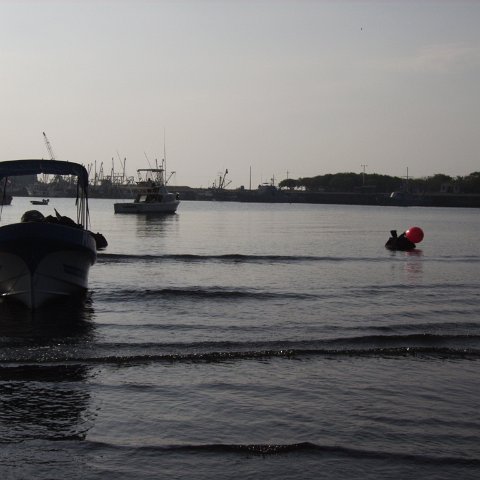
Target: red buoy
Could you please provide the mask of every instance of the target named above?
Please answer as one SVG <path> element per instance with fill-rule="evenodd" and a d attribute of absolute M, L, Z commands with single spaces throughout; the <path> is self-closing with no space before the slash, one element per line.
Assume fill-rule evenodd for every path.
<path fill-rule="evenodd" d="M 406 235 L 407 239 L 414 243 L 419 243 L 423 240 L 424 236 L 424 232 L 423 231 L 420 227 L 414 226 L 415 227 L 410 227 L 405 233 L 405 237 Z"/>

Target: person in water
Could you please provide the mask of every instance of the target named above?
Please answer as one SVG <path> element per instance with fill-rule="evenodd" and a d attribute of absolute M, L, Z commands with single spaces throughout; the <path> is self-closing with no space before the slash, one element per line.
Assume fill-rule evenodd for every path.
<path fill-rule="evenodd" d="M 417 246 L 406 237 L 405 232 L 398 236 L 397 235 L 397 230 L 393 230 L 390 232 L 391 236 L 388 240 L 385 245 L 386 248 L 392 250 L 403 250 L 403 251 L 415 249 Z"/>

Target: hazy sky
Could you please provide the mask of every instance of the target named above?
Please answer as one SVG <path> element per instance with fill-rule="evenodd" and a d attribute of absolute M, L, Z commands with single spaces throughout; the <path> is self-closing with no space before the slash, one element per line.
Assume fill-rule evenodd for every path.
<path fill-rule="evenodd" d="M 330 1 L 218 0 L 44 1 L 0 0 L 0 160 L 49 157 L 42 134 L 45 130 L 57 158 L 100 166 L 110 173 L 113 156 L 116 170 L 121 169 L 117 157 L 126 158 L 129 175 L 162 157 L 165 131 L 168 170 L 176 170 L 176 185 L 208 186 L 227 168 L 232 187 L 249 186 L 251 166 L 253 187 L 274 177 L 276 182 L 288 177 L 293 178 L 348 171 L 374 173 L 404 176 L 420 177 L 440 173 L 462 176 L 480 169 L 480 1 Z"/>

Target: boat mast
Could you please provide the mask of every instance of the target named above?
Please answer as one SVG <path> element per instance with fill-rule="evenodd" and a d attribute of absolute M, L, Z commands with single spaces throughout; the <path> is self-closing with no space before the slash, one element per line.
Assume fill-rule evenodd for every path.
<path fill-rule="evenodd" d="M 166 144 L 165 131 L 165 127 L 164 130 L 164 136 L 163 155 L 164 181 L 165 185 L 166 185 L 168 180 L 167 177 L 167 172 L 166 153 Z"/>

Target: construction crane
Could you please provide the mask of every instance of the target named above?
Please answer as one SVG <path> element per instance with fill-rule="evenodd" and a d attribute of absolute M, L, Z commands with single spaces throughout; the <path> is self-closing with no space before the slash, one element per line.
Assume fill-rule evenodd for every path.
<path fill-rule="evenodd" d="M 228 173 L 228 169 L 226 169 L 224 174 L 219 174 L 218 183 L 218 187 L 215 180 L 212 187 L 212 188 L 222 190 L 226 188 L 231 182 L 231 180 L 226 181 L 226 176 Z"/>
<path fill-rule="evenodd" d="M 52 147 L 44 131 L 43 134 L 47 149 L 49 153 L 51 161 L 52 160 L 56 160 Z"/>

